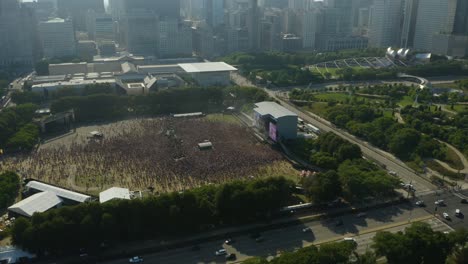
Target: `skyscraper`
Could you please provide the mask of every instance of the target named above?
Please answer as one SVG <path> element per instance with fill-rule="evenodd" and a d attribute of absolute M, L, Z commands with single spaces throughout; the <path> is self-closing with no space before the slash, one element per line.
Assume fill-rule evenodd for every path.
<path fill-rule="evenodd" d="M 36 29 L 37 22 L 32 10 L 23 6 L 16 0 L 0 0 L 0 68 L 4 67 L 19 66 L 27 68 L 31 68 L 35 62 L 38 49 L 35 47 L 36 41 L 35 37 L 37 36 Z"/>
<path fill-rule="evenodd" d="M 404 11 L 404 19 L 401 37 L 401 47 L 408 48 L 412 48 L 414 45 L 414 41 L 415 29 L 417 17 L 418 12 L 419 0 L 407 0 L 405 1 L 403 13 Z"/>
<path fill-rule="evenodd" d="M 58 15 L 62 18 L 67 18 L 71 17 L 73 21 L 76 30 L 85 31 L 86 29 L 86 14 L 90 9 L 95 11 L 99 13 L 105 13 L 104 4 L 104 0 L 57 0 Z"/>
<path fill-rule="evenodd" d="M 155 12 L 142 9 L 133 9 L 132 11 L 125 14 L 121 20 L 121 44 L 126 47 L 128 52 L 138 55 L 154 56 L 157 52 L 158 32 L 157 28 L 158 24 L 158 18 Z"/>
<path fill-rule="evenodd" d="M 429 51 L 432 49 L 432 43 L 434 35 L 442 32 L 450 34 L 453 29 L 453 24 L 455 19 L 456 9 L 456 0 L 421 0 L 419 3 L 415 28 L 414 43 L 414 48 L 418 50 Z"/>
<path fill-rule="evenodd" d="M 375 0 L 373 5 L 371 7 L 370 14 L 369 37 L 369 45 L 375 47 L 381 47 L 396 46 L 400 45 L 400 40 L 402 24 L 403 2 L 402 0 Z"/>
<path fill-rule="evenodd" d="M 39 23 L 39 36 L 41 40 L 44 56 L 44 57 L 49 58 L 55 58 L 70 57 L 75 56 L 76 52 L 76 47 L 74 30 L 72 21 L 58 18 L 47 21 Z"/>
<path fill-rule="evenodd" d="M 123 0 L 123 3 L 119 3 L 125 13 L 131 12 L 132 9 L 142 9 L 154 12 L 154 13 L 160 17 L 166 17 L 172 19 L 180 19 L 180 0 Z"/>

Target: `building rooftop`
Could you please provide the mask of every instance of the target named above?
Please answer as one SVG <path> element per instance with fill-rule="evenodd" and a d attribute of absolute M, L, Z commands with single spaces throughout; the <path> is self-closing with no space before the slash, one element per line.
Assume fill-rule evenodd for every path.
<path fill-rule="evenodd" d="M 54 186 L 40 182 L 36 181 L 31 181 L 26 184 L 28 188 L 43 192 L 51 192 L 58 196 L 58 197 L 82 203 L 91 200 L 91 196 L 75 192 Z"/>
<path fill-rule="evenodd" d="M 62 199 L 58 197 L 55 193 L 47 191 L 41 192 L 33 195 L 9 207 L 8 210 L 13 212 L 27 217 L 31 217 L 34 213 L 39 212 L 44 212 L 62 203 Z"/>
<path fill-rule="evenodd" d="M 113 187 L 104 191 L 99 194 L 99 199 L 100 203 L 104 203 L 111 200 L 116 199 L 127 199 L 127 200 L 131 199 L 130 193 L 129 189 L 117 187 Z"/>
<path fill-rule="evenodd" d="M 236 71 L 238 70 L 234 67 L 226 63 L 222 62 L 207 62 L 203 63 L 188 63 L 178 64 L 185 72 L 190 73 L 194 73 L 213 72 L 221 72 L 232 71 Z"/>
<path fill-rule="evenodd" d="M 277 119 L 283 117 L 289 116 L 293 116 L 298 117 L 296 116 L 298 115 L 293 112 L 274 102 L 261 102 L 255 104 L 256 108 L 253 110 L 263 116 L 266 115 L 270 115 L 274 118 Z"/>

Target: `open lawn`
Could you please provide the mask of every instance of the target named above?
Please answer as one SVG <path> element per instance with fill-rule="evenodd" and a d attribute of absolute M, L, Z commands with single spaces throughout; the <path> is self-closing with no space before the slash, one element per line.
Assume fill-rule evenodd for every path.
<path fill-rule="evenodd" d="M 468 104 L 464 104 L 466 105 L 454 105 L 453 109 L 452 110 L 450 106 L 446 106 L 446 109 L 460 113 L 466 111 L 468 111 Z"/>
<path fill-rule="evenodd" d="M 206 116 L 207 121 L 208 120 L 218 122 L 223 122 L 231 124 L 239 124 L 240 126 L 240 122 L 239 121 L 235 116 L 227 114 L 210 114 Z"/>
<path fill-rule="evenodd" d="M 409 96 L 404 96 L 402 100 L 397 104 L 401 106 L 401 107 L 405 107 L 409 105 L 413 105 L 414 103 L 414 99 Z"/>
<path fill-rule="evenodd" d="M 324 102 L 314 102 L 304 107 L 305 110 L 316 114 L 320 116 L 324 116 L 329 107 L 328 108 L 328 104 Z"/>
<path fill-rule="evenodd" d="M 437 162 L 433 160 L 430 160 L 426 162 L 427 166 L 432 170 L 436 171 L 442 175 L 454 180 L 463 180 L 464 178 L 465 177 L 461 174 L 455 173 L 446 169 L 441 165 Z"/>
<path fill-rule="evenodd" d="M 334 101 L 346 101 L 344 100 L 349 99 L 352 97 L 347 93 L 320 93 L 313 96 L 319 100 Z"/>
<path fill-rule="evenodd" d="M 38 151 L 26 156 L 5 159 L 0 162 L 0 169 L 18 171 L 24 177 L 41 180 L 78 191 L 93 194 L 113 186 L 125 187 L 135 190 L 145 190 L 150 187 L 154 187 L 156 192 L 180 191 L 206 184 L 216 184 L 235 179 L 280 175 L 295 179 L 298 174 L 279 152 L 268 145 L 259 143 L 248 128 L 238 125 L 231 116 L 213 115 L 204 118 L 180 119 L 169 117 L 150 119 L 137 119 L 105 124 L 96 124 L 78 128 L 75 133 L 71 133 L 42 144 Z M 206 140 L 212 142 L 214 148 L 200 151 L 198 144 Z M 104 139 L 89 139 L 89 133 L 96 130 L 104 134 Z"/>

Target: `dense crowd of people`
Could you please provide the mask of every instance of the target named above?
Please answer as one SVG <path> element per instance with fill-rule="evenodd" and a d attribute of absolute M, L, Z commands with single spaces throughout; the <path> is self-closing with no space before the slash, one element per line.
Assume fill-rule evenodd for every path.
<path fill-rule="evenodd" d="M 222 182 L 231 179 L 254 176 L 260 167 L 281 159 L 281 155 L 266 145 L 256 144 L 254 137 L 246 128 L 238 125 L 212 121 L 205 119 L 180 119 L 168 118 L 132 120 L 120 122 L 101 127 L 104 137 L 100 139 L 92 138 L 89 134 L 80 132 L 75 134 L 69 144 L 60 143 L 42 147 L 37 152 L 25 157 L 6 160 L 3 165 L 6 169 L 21 168 L 19 172 L 23 177 L 36 179 L 61 185 L 83 192 L 99 191 L 111 186 L 117 186 L 142 189 L 153 188 L 158 192 L 179 191 L 205 184 Z M 208 150 L 200 150 L 197 144 L 208 140 L 213 144 L 213 148 Z"/>

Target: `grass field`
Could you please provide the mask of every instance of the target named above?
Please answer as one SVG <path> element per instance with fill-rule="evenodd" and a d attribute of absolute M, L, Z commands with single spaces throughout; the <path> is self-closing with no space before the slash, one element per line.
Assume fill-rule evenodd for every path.
<path fill-rule="evenodd" d="M 315 102 L 308 106 L 304 107 L 305 110 L 316 114 L 320 116 L 324 116 L 329 107 L 328 108 L 328 104 L 324 102 Z"/>
<path fill-rule="evenodd" d="M 413 105 L 414 104 L 414 100 L 409 96 L 404 96 L 402 100 L 397 104 L 401 106 L 401 107 L 405 107 L 409 105 Z"/>
<path fill-rule="evenodd" d="M 463 180 L 464 178 L 464 176 L 457 173 L 455 173 L 446 169 L 441 165 L 437 162 L 433 160 L 430 160 L 426 162 L 427 166 L 432 170 L 439 172 L 442 175 L 450 178 L 454 180 Z"/>
<path fill-rule="evenodd" d="M 344 101 L 348 98 L 349 99 L 352 97 L 348 94 L 346 93 L 323 93 L 314 95 L 314 97 L 320 100 L 335 101 Z"/>
<path fill-rule="evenodd" d="M 454 105 L 454 106 L 453 110 L 449 107 L 451 106 L 446 106 L 446 109 L 450 110 L 460 113 L 466 111 L 468 111 L 468 105 Z"/>
<path fill-rule="evenodd" d="M 460 158 L 452 149 L 447 147 L 446 152 L 446 157 L 444 161 L 445 162 L 455 169 L 460 169 L 460 170 L 464 169 L 464 166 Z"/>
<path fill-rule="evenodd" d="M 240 124 L 239 120 L 234 116 L 233 115 L 221 114 L 211 114 L 206 116 L 206 119 L 211 121 L 228 123 L 231 124 Z"/>

